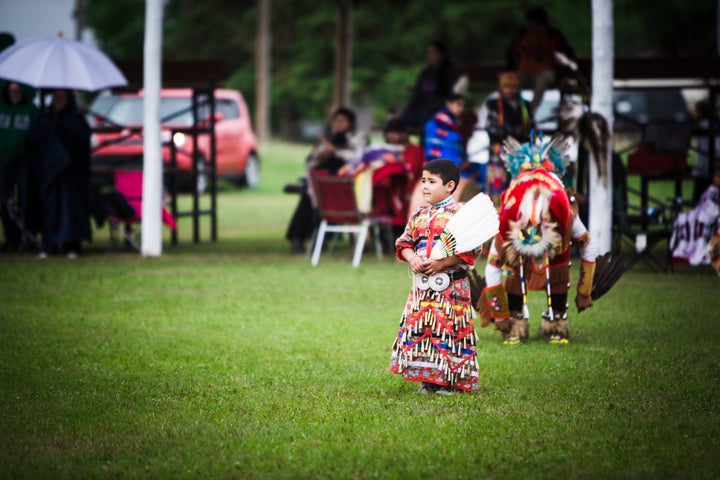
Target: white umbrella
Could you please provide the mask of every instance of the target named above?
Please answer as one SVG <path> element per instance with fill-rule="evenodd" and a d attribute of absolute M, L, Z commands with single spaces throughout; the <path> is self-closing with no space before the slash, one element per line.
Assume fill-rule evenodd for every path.
<path fill-rule="evenodd" d="M 100 50 L 89 44 L 61 37 L 32 39 L 19 42 L 9 47 L 0 53 L 0 78 L 21 82 L 37 88 L 48 89 L 60 89 L 96 91 L 112 87 L 127 86 L 126 78 L 113 62 Z"/>

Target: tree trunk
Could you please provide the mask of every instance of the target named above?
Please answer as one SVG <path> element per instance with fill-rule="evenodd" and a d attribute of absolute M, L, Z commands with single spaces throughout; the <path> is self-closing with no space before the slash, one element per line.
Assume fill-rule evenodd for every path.
<path fill-rule="evenodd" d="M 75 21 L 75 40 L 82 41 L 83 33 L 85 29 L 86 23 L 86 11 L 85 0 L 75 0 L 75 4 L 73 12 L 73 16 Z"/>
<path fill-rule="evenodd" d="M 603 116 L 608 121 L 608 127 L 611 137 L 613 130 L 613 111 L 612 107 L 614 70 L 613 0 L 592 0 L 592 99 L 591 110 Z M 612 152 L 612 138 L 610 138 L 606 154 L 608 158 L 603 159 L 608 167 L 608 179 L 600 179 L 596 162 L 590 162 L 589 231 L 592 238 L 598 249 L 598 253 L 603 253 L 610 250 L 612 246 L 612 166 L 611 158 Z"/>
<path fill-rule="evenodd" d="M 270 140 L 270 90 L 271 36 L 270 18 L 271 14 L 271 0 L 258 0 L 257 32 L 256 47 L 256 84 L 255 119 L 255 132 L 260 142 Z"/>
<path fill-rule="evenodd" d="M 338 18 L 336 32 L 335 63 L 335 80 L 333 100 L 333 109 L 340 106 L 350 106 L 350 87 L 352 52 L 352 18 L 353 0 L 337 0 L 338 6 Z"/>

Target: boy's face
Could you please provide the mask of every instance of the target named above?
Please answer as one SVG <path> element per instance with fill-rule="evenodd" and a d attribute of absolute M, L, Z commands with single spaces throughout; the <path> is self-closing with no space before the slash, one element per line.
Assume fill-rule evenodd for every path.
<path fill-rule="evenodd" d="M 424 200 L 432 204 L 438 203 L 450 196 L 455 186 L 455 182 L 451 180 L 447 184 L 443 184 L 442 178 L 437 174 L 430 173 L 427 171 L 422 171 L 422 185 L 421 190 Z"/>
<path fill-rule="evenodd" d="M 448 110 L 456 117 L 460 116 L 463 111 L 465 107 L 465 99 L 457 99 L 459 100 L 450 101 L 446 103 Z"/>

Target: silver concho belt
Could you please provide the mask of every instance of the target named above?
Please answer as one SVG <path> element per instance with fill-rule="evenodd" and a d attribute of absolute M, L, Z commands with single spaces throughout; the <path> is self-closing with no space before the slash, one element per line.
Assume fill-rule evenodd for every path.
<path fill-rule="evenodd" d="M 452 282 L 468 277 L 467 270 L 460 270 L 449 274 L 443 272 L 431 275 L 426 275 L 421 273 L 415 274 L 415 283 L 418 289 L 422 290 L 426 290 L 430 289 L 437 292 L 443 291 L 449 287 Z"/>
<path fill-rule="evenodd" d="M 415 276 L 417 288 L 424 291 L 430 289 L 436 292 L 442 292 L 450 286 L 451 280 L 450 275 L 441 272 L 433 275 L 417 274 Z"/>

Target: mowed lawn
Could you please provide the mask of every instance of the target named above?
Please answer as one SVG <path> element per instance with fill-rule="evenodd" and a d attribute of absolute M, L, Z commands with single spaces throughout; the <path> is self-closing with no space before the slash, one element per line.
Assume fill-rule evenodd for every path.
<path fill-rule="evenodd" d="M 167 235 L 160 258 L 109 249 L 107 227 L 100 230 L 78 261 L 59 257 L 41 261 L 30 254 L 0 256 L 0 479 L 159 479 L 474 478 L 496 479 L 717 478 L 720 467 L 720 279 L 707 267 L 676 266 L 673 274 L 656 274 L 639 263 L 588 311 L 578 314 L 571 308 L 571 344 L 547 345 L 535 335 L 546 300 L 541 292 L 530 293 L 531 339 L 525 346 L 504 347 L 497 331 L 479 329 L 478 352 L 481 375 L 479 393 L 445 397 L 417 395 L 415 386 L 388 372 L 390 349 L 411 283 L 406 265 L 368 249 L 358 270 L 350 267 L 351 248 L 342 241 L 313 268 L 306 256 L 291 256 L 284 232 L 298 196 L 282 193 L 283 184 L 299 178 L 308 146 L 273 143 L 263 148 L 263 181 L 256 192 L 225 187 L 219 195 L 219 241 L 191 243 L 190 220 L 181 218 L 179 246 L 170 246 Z"/>

